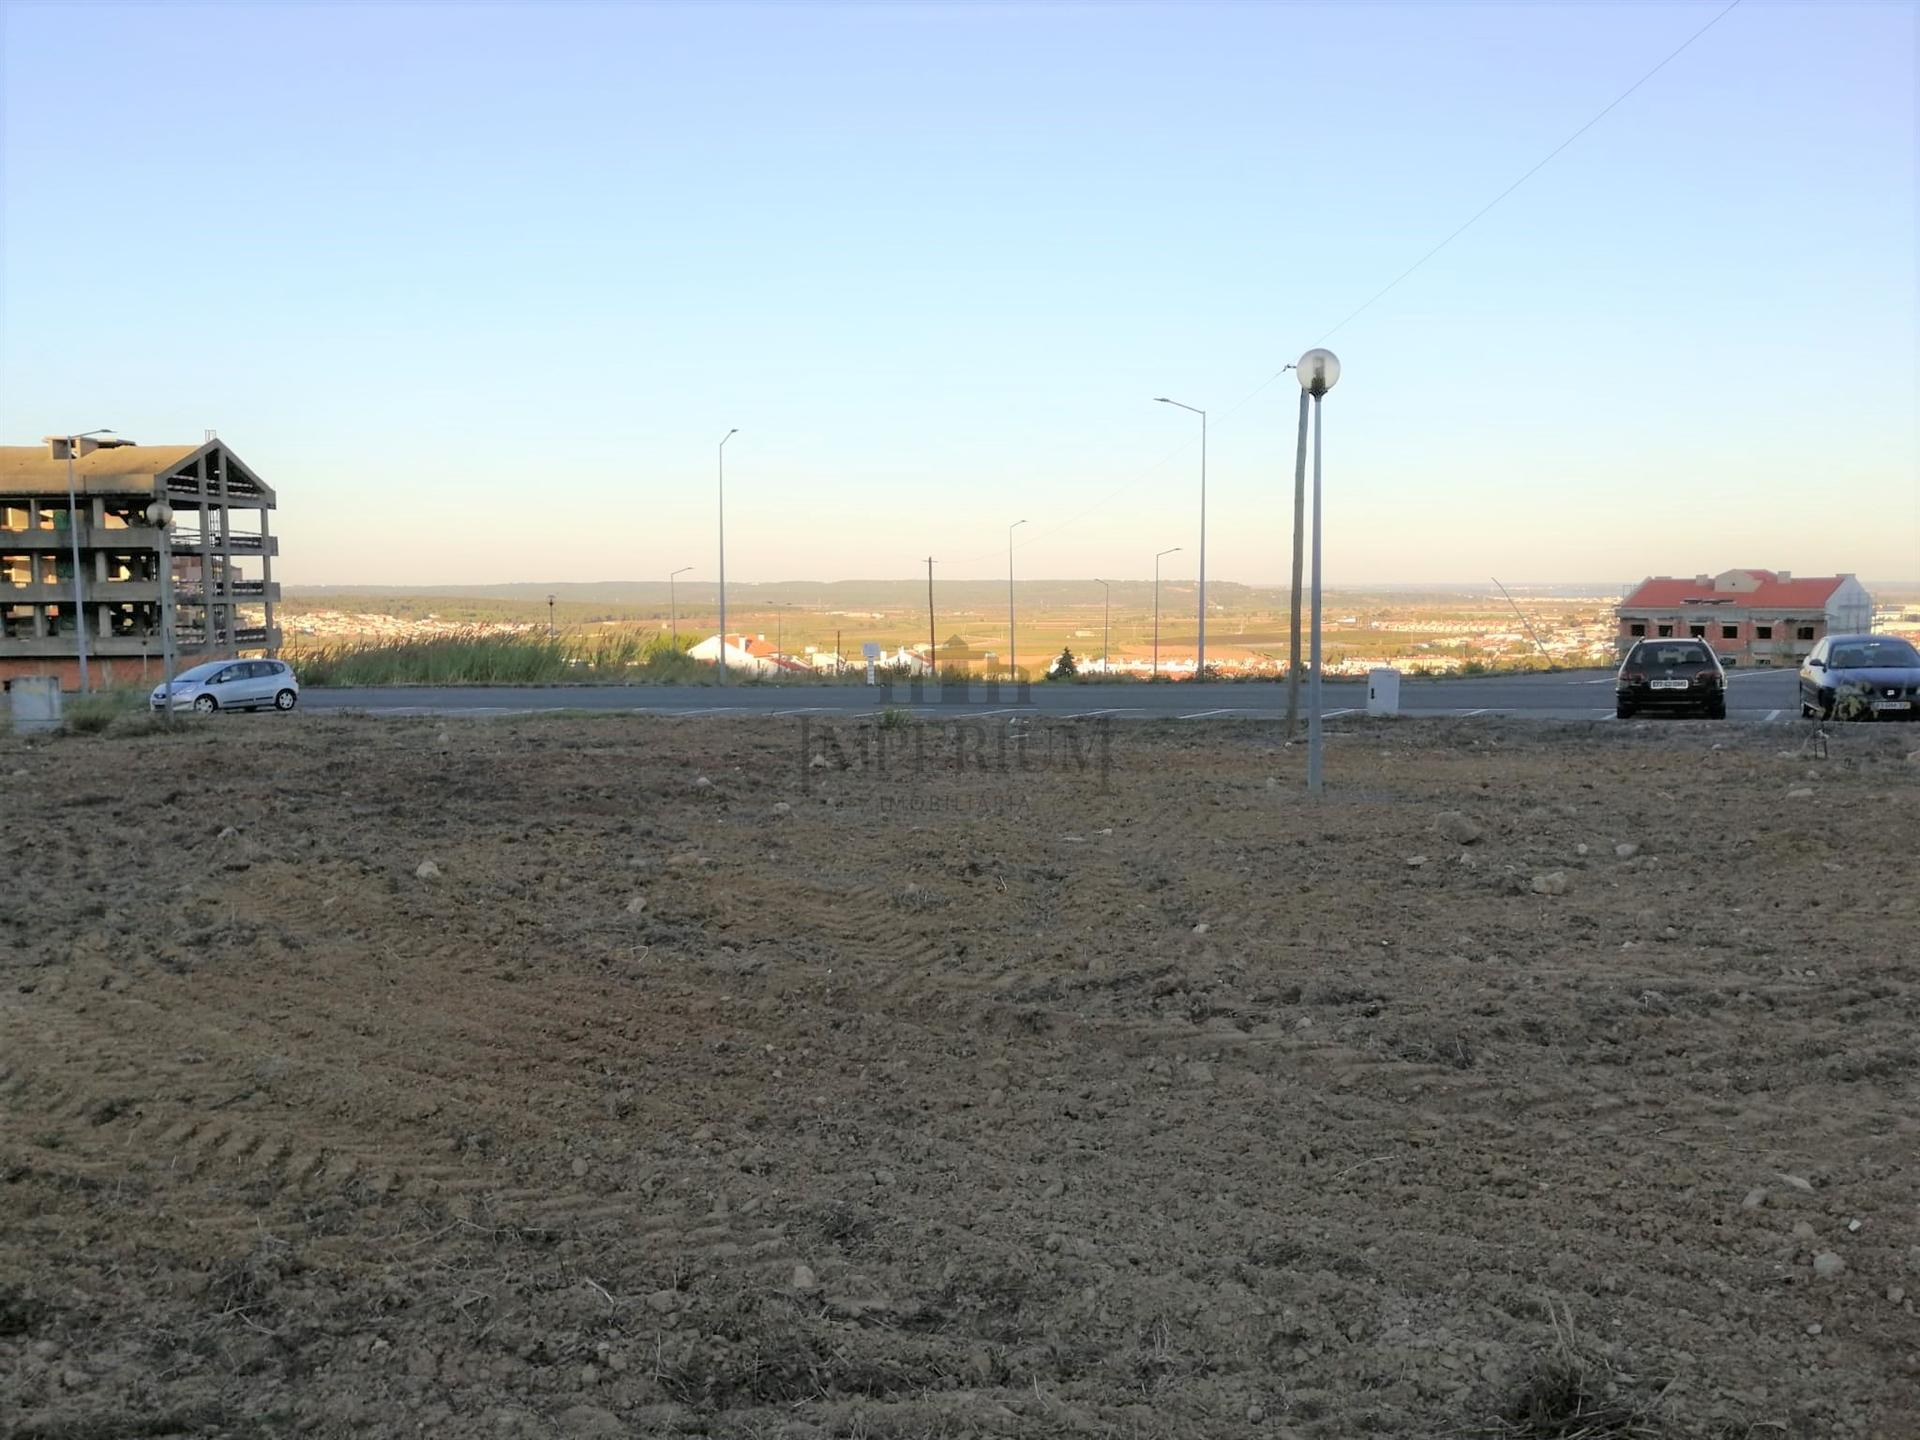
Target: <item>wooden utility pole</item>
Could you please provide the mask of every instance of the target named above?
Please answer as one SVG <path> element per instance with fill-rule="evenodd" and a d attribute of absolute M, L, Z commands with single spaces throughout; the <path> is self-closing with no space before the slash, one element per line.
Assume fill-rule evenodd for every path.
<path fill-rule="evenodd" d="M 929 646 L 928 664 L 930 674 L 937 674 L 937 649 L 933 586 L 933 578 L 934 556 L 927 557 L 928 576 Z"/>

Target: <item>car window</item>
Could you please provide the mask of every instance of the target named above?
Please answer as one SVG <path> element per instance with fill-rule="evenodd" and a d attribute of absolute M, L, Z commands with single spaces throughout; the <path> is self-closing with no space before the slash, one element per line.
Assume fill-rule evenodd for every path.
<path fill-rule="evenodd" d="M 216 670 L 212 678 L 206 682 L 210 685 L 224 685 L 230 680 L 238 680 L 240 676 L 240 667 L 236 665 L 229 665 L 223 670 Z"/>
<path fill-rule="evenodd" d="M 271 676 L 274 672 L 274 668 L 271 664 L 264 662 L 251 662 L 248 666 L 248 674 L 250 678 L 260 678 Z"/>
<path fill-rule="evenodd" d="M 1709 656 L 1703 646 L 1680 643 L 1667 643 L 1637 647 L 1634 655 L 1635 663 L 1654 666 L 1667 666 L 1708 663 Z"/>
<path fill-rule="evenodd" d="M 1885 640 L 1875 640 L 1836 645 L 1833 655 L 1834 668 L 1870 668 L 1884 666 L 1899 667 L 1920 665 L 1920 652 L 1916 652 L 1912 645 L 1902 640 L 1890 638 Z"/>

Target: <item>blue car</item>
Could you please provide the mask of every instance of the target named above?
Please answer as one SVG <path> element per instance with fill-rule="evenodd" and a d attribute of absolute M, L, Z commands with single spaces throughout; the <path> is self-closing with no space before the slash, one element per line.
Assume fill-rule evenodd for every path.
<path fill-rule="evenodd" d="M 1819 641 L 1804 662 L 1798 676 L 1802 716 L 1821 719 L 1914 719 L 1920 711 L 1920 651 L 1904 639 L 1885 634 L 1830 635 Z"/>

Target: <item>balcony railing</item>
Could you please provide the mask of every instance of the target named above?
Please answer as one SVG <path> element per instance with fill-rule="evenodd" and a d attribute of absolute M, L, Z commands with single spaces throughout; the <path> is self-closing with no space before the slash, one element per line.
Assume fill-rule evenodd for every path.
<path fill-rule="evenodd" d="M 280 588 L 277 582 L 270 586 L 264 580 L 237 578 L 226 584 L 217 583 L 212 587 L 213 598 L 218 599 L 230 594 L 236 598 L 265 599 L 279 599 Z M 208 587 L 199 581 L 175 583 L 174 598 L 183 603 L 200 604 L 208 598 Z"/>
<path fill-rule="evenodd" d="M 216 532 L 212 533 L 206 542 L 216 553 L 224 548 L 235 553 L 262 553 L 263 539 L 271 544 L 268 553 L 278 553 L 277 538 L 264 536 L 254 532 L 233 531 L 224 539 Z M 198 551 L 202 549 L 202 530 L 176 530 L 172 542 L 174 551 Z"/>

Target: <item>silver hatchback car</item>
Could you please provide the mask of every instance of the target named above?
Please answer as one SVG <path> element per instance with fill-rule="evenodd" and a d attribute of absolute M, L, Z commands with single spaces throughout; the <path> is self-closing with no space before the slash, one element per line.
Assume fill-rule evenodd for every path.
<path fill-rule="evenodd" d="M 292 668 L 281 660 L 213 660 L 180 672 L 171 682 L 173 709 L 189 709 L 203 714 L 223 710 L 272 708 L 289 712 L 298 704 L 299 684 Z M 154 688 L 150 697 L 150 707 L 157 711 L 166 709 L 168 686 L 164 683 Z"/>

